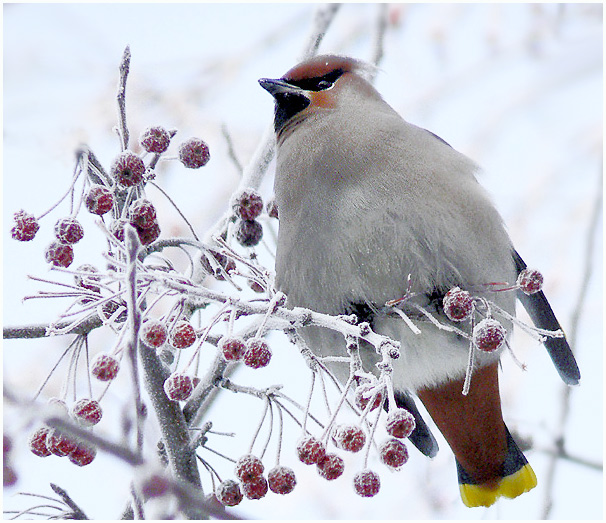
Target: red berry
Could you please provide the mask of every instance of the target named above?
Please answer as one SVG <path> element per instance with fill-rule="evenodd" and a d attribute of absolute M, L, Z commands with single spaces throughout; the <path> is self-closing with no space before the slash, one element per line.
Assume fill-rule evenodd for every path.
<path fill-rule="evenodd" d="M 156 212 L 155 208 L 151 202 L 145 199 L 138 199 L 131 203 L 129 210 L 129 219 L 132 224 L 138 228 L 145 229 L 152 227 L 156 222 Z"/>
<path fill-rule="evenodd" d="M 196 340 L 196 334 L 194 328 L 188 321 L 182 320 L 176 322 L 170 333 L 169 337 L 171 345 L 176 348 L 181 349 L 187 348 L 194 344 Z"/>
<path fill-rule="evenodd" d="M 359 452 L 364 447 L 366 440 L 366 435 L 362 429 L 354 425 L 340 425 L 335 429 L 334 436 L 338 446 L 344 450 L 350 452 Z"/>
<path fill-rule="evenodd" d="M 164 384 L 164 389 L 167 396 L 170 400 L 177 401 L 183 401 L 189 398 L 193 390 L 193 385 L 191 377 L 184 374 L 177 373 L 173 373 L 167 379 Z"/>
<path fill-rule="evenodd" d="M 397 439 L 388 439 L 380 445 L 379 450 L 380 459 L 385 465 L 395 470 L 399 469 L 403 465 L 408 461 L 408 452 L 404 443 Z"/>
<path fill-rule="evenodd" d="M 500 348 L 504 344 L 507 334 L 505 328 L 496 320 L 492 318 L 485 318 L 474 327 L 472 335 L 473 342 L 478 349 L 484 352 L 492 352 Z"/>
<path fill-rule="evenodd" d="M 76 243 L 83 237 L 84 233 L 82 226 L 76 219 L 69 217 L 59 219 L 55 225 L 55 236 L 61 243 L 70 244 Z"/>
<path fill-rule="evenodd" d="M 371 411 L 381 406 L 383 402 L 383 391 L 378 387 L 370 383 L 364 383 L 356 388 L 354 395 L 354 400 L 357 407 L 363 411 L 374 397 L 374 401 L 369 411 Z"/>
<path fill-rule="evenodd" d="M 386 429 L 389 434 L 397 438 L 407 438 L 414 430 L 416 425 L 415 423 L 414 416 L 408 411 L 402 408 L 398 408 L 389 412 L 386 422 Z"/>
<path fill-rule="evenodd" d="M 235 228 L 236 239 L 240 244 L 246 247 L 252 247 L 257 245 L 261 241 L 263 234 L 263 229 L 261 224 L 255 220 L 239 220 Z"/>
<path fill-rule="evenodd" d="M 157 240 L 161 232 L 159 224 L 155 222 L 151 227 L 143 229 L 138 227 L 136 228 L 138 233 L 139 239 L 142 245 L 148 245 Z"/>
<path fill-rule="evenodd" d="M 28 241 L 32 240 L 39 229 L 39 225 L 34 215 L 26 213 L 23 209 L 14 214 L 15 224 L 11 230 L 12 238 L 19 241 Z"/>
<path fill-rule="evenodd" d="M 74 276 L 75 284 L 78 286 L 96 293 L 100 293 L 100 288 L 90 282 L 96 282 L 100 281 L 100 277 L 92 275 L 99 272 L 93 265 L 87 264 L 83 264 L 77 268 L 77 271 L 84 273 L 91 273 L 89 274 L 75 274 Z"/>
<path fill-rule="evenodd" d="M 157 154 L 165 152 L 168 148 L 170 144 L 170 135 L 162 126 L 155 126 L 154 127 L 150 127 L 145 130 L 140 137 L 140 144 L 148 153 L 157 153 Z"/>
<path fill-rule="evenodd" d="M 91 374 L 101 381 L 111 381 L 116 377 L 119 370 L 119 361 L 111 355 L 102 353 L 103 354 L 98 354 L 91 364 Z"/>
<path fill-rule="evenodd" d="M 97 451 L 94 447 L 86 443 L 78 442 L 74 450 L 68 456 L 70 461 L 75 464 L 79 466 L 85 466 L 91 463 L 95 459 Z"/>
<path fill-rule="evenodd" d="M 268 471 L 268 484 L 271 491 L 275 493 L 284 495 L 292 492 L 296 484 L 296 478 L 294 472 L 291 468 L 283 466 L 277 466 Z"/>
<path fill-rule="evenodd" d="M 263 201 L 258 192 L 253 189 L 245 189 L 235 196 L 232 202 L 232 208 L 236 216 L 244 220 L 253 220 L 259 216 L 260 216 L 263 210 Z"/>
<path fill-rule="evenodd" d="M 309 465 L 318 463 L 326 456 L 326 449 L 324 444 L 313 436 L 305 436 L 297 443 L 297 454 L 300 461 Z"/>
<path fill-rule="evenodd" d="M 263 498 L 267 494 L 268 490 L 268 483 L 264 476 L 258 476 L 248 481 L 243 483 L 242 488 L 244 495 L 249 499 L 254 500 Z"/>
<path fill-rule="evenodd" d="M 209 149 L 206 143 L 200 139 L 196 138 L 192 138 L 182 143 L 179 147 L 179 158 L 185 167 L 195 169 L 202 167 L 209 161 L 210 157 Z"/>
<path fill-rule="evenodd" d="M 364 497 L 373 497 L 380 491 L 380 478 L 376 473 L 368 469 L 358 472 L 354 477 L 354 487 L 357 494 Z"/>
<path fill-rule="evenodd" d="M 114 198 L 112 192 L 106 187 L 102 185 L 92 185 L 87 194 L 85 201 L 85 205 L 89 212 L 99 215 L 105 214 L 111 210 L 113 206 Z"/>
<path fill-rule="evenodd" d="M 88 399 L 81 399 L 74 404 L 72 408 L 72 413 L 75 418 L 87 426 L 91 426 L 99 423 L 102 417 L 102 409 L 100 405 L 96 400 Z"/>
<path fill-rule="evenodd" d="M 443 299 L 443 306 L 446 316 L 452 321 L 458 322 L 466 320 L 472 314 L 473 308 L 473 299 L 469 293 L 457 287 L 452 287 L 446 294 Z"/>
<path fill-rule="evenodd" d="M 77 447 L 77 442 L 69 437 L 69 435 L 61 434 L 58 430 L 54 429 L 49 432 L 47 439 L 47 447 L 50 452 L 58 456 L 65 456 L 70 454 Z"/>
<path fill-rule="evenodd" d="M 233 259 L 229 258 L 224 255 L 210 249 L 209 252 L 202 255 L 200 259 L 202 266 L 206 272 L 212 275 L 219 280 L 223 280 L 225 279 L 220 268 L 215 265 L 219 265 L 227 272 L 235 269 L 236 265 Z M 209 260 L 209 256 L 213 258 L 213 263 Z"/>
<path fill-rule="evenodd" d="M 47 440 L 50 429 L 45 427 L 42 427 L 34 432 L 30 437 L 29 442 L 29 447 L 32 453 L 40 457 L 46 457 L 51 455 L 51 451 L 47 448 Z"/>
<path fill-rule="evenodd" d="M 239 484 L 235 480 L 228 479 L 219 484 L 215 492 L 216 497 L 221 504 L 227 506 L 236 506 L 242 501 L 243 495 L 241 492 Z"/>
<path fill-rule="evenodd" d="M 140 340 L 146 345 L 155 348 L 161 347 L 165 342 L 168 336 L 166 328 L 163 323 L 156 320 L 151 319 L 144 322 L 139 332 Z"/>
<path fill-rule="evenodd" d="M 517 281 L 517 285 L 521 288 L 524 293 L 529 295 L 537 292 L 541 290 L 543 285 L 543 278 L 542 274 L 538 271 L 533 269 L 525 269 L 520 272 Z"/>
<path fill-rule="evenodd" d="M 261 338 L 250 338 L 247 343 L 247 348 L 243 358 L 245 365 L 256 369 L 267 366 L 271 358 L 272 354 L 268 344 Z"/>
<path fill-rule="evenodd" d="M 244 483 L 251 481 L 253 479 L 262 475 L 264 471 L 264 466 L 261 460 L 257 457 L 251 454 L 247 454 L 239 458 L 235 467 L 235 476 Z"/>
<path fill-rule="evenodd" d="M 18 477 L 14 469 L 9 465 L 8 465 L 6 459 L 3 463 L 3 487 L 10 487 L 17 483 Z"/>
<path fill-rule="evenodd" d="M 266 209 L 268 214 L 271 218 L 275 218 L 277 219 L 279 218 L 277 202 L 276 203 L 275 199 L 271 199 L 267 204 Z"/>
<path fill-rule="evenodd" d="M 139 156 L 132 152 L 127 150 L 119 154 L 113 161 L 110 171 L 111 176 L 115 179 L 120 186 L 124 188 L 137 185 L 143 181 L 143 176 L 145 173 L 145 166 L 143 161 Z"/>
<path fill-rule="evenodd" d="M 47 262 L 59 267 L 68 267 L 73 261 L 74 255 L 72 245 L 63 244 L 57 241 L 53 241 L 46 249 L 45 254 L 45 258 Z"/>
<path fill-rule="evenodd" d="M 157 474 L 153 474 L 150 478 L 146 478 L 141 487 L 141 492 L 145 498 L 154 498 L 159 497 L 163 495 L 168 492 L 170 488 L 170 484 L 169 480 L 165 477 Z"/>
<path fill-rule="evenodd" d="M 229 361 L 236 361 L 242 359 L 247 349 L 246 345 L 241 338 L 233 337 L 223 337 L 219 342 L 218 347 L 222 352 L 224 358 Z"/>
<path fill-rule="evenodd" d="M 331 453 L 326 453 L 323 459 L 317 463 L 317 468 L 319 475 L 328 480 L 333 480 L 341 476 L 344 470 L 344 462 L 342 458 L 335 454 Z"/>

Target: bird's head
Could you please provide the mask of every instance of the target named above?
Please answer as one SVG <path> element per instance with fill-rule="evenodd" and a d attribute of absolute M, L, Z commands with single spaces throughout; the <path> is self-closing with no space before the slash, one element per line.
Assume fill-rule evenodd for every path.
<path fill-rule="evenodd" d="M 321 55 L 302 62 L 292 68 L 279 79 L 261 78 L 258 83 L 275 98 L 275 130 L 279 138 L 288 129 L 312 115 L 327 111 L 332 111 L 344 108 L 350 104 L 357 105 L 357 96 L 361 102 L 366 97 L 381 98 L 365 78 L 372 70 L 372 66 L 356 59 L 334 55 Z"/>

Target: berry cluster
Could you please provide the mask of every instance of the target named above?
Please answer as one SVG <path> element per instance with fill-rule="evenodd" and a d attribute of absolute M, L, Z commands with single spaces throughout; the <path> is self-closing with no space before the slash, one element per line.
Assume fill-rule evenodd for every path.
<path fill-rule="evenodd" d="M 259 244 L 263 235 L 263 226 L 256 220 L 263 213 L 263 201 L 260 195 L 254 189 L 245 189 L 233 197 L 232 202 L 232 209 L 235 216 L 239 218 L 235 230 L 236 239 L 242 245 L 246 247 L 253 247 Z"/>
<path fill-rule="evenodd" d="M 265 468 L 261 460 L 252 454 L 246 454 L 237 461 L 234 472 L 240 483 L 231 479 L 225 480 L 216 488 L 215 493 L 217 500 L 225 506 L 234 506 L 240 503 L 244 497 L 254 500 L 263 498 L 269 490 L 277 494 L 285 495 L 293 491 L 296 484 L 296 478 L 294 472 L 291 468 L 278 465 L 269 471 L 266 479 L 263 475 Z"/>
<path fill-rule="evenodd" d="M 66 456 L 73 463 L 79 466 L 85 466 L 91 463 L 96 457 L 96 450 L 92 445 L 49 427 L 40 427 L 29 437 L 29 447 L 31 452 L 40 457 L 47 457 L 51 455 L 62 457 Z M 81 399 L 73 405 L 71 412 L 73 418 L 84 427 L 89 427 L 99 422 L 102 416 L 102 411 L 98 402 L 91 399 Z M 52 399 L 51 404 L 57 408 L 59 413 L 68 414 L 68 409 L 64 402 L 60 400 Z"/>

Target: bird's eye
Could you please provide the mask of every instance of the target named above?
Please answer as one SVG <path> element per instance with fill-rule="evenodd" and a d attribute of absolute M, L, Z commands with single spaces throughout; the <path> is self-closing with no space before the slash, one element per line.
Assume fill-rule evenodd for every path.
<path fill-rule="evenodd" d="M 330 88 L 334 84 L 326 80 L 320 80 L 316 85 L 317 90 L 324 90 Z"/>

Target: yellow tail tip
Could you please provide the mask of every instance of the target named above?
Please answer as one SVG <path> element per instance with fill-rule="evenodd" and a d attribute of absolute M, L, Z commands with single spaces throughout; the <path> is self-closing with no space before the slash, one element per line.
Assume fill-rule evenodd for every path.
<path fill-rule="evenodd" d="M 460 492 L 463 503 L 468 507 L 478 507 L 482 506 L 487 507 L 495 503 L 498 498 L 502 496 L 509 498 L 514 498 L 536 487 L 537 483 L 536 475 L 530 465 L 528 463 L 513 474 L 502 478 L 496 486 L 465 484 L 459 484 Z"/>

